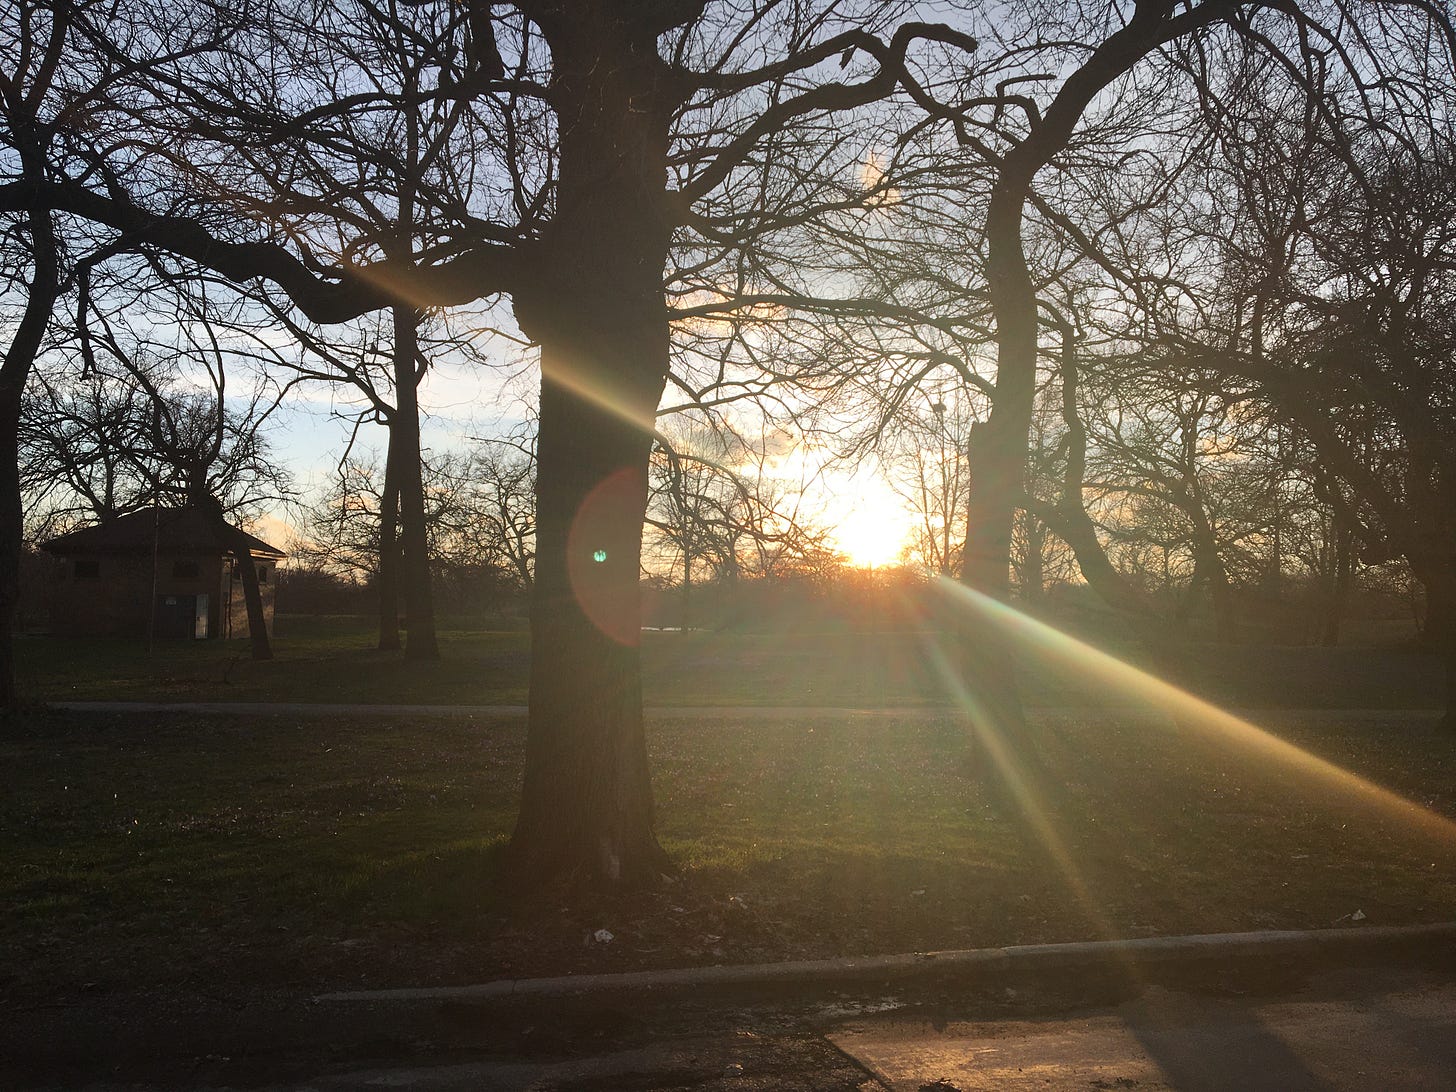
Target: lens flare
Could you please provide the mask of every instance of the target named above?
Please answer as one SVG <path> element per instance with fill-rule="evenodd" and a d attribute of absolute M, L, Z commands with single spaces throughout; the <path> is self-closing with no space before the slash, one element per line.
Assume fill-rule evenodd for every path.
<path fill-rule="evenodd" d="M 937 583 L 944 596 L 958 608 L 973 615 L 985 625 L 987 635 L 1013 643 L 1025 655 L 1092 684 L 1170 714 L 1179 731 L 1197 734 L 1306 780 L 1446 845 L 1456 841 L 1456 822 L 1394 792 L 1300 748 L 1243 719 L 959 583 L 942 577 Z"/>
<path fill-rule="evenodd" d="M 1006 788 L 1030 833 L 1039 843 L 1077 901 L 1091 926 L 1102 938 L 1111 939 L 1117 935 L 1074 861 L 1052 819 L 1052 811 L 1045 798 L 1045 790 L 1018 759 L 1006 738 L 1007 727 L 990 708 L 970 692 L 944 649 L 929 635 L 925 639 L 925 653 L 955 703 L 967 713 L 978 749 L 992 764 L 995 774 Z"/>
<path fill-rule="evenodd" d="M 622 645 L 635 646 L 640 642 L 640 612 L 637 583 L 638 554 L 632 549 L 634 536 L 640 541 L 640 529 L 623 514 L 642 510 L 647 490 L 646 475 L 635 468 L 623 468 L 598 483 L 582 501 L 568 531 L 567 571 L 572 591 L 583 613 L 600 631 Z"/>

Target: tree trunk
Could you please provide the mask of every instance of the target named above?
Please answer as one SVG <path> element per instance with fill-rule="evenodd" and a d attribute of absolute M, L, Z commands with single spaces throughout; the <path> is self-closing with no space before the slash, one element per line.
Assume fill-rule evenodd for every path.
<path fill-rule="evenodd" d="M 643 726 L 639 652 L 640 630 L 639 580 L 642 519 L 646 512 L 648 436 L 547 378 L 543 382 L 538 444 L 538 552 L 532 600 L 532 661 L 526 772 L 521 812 L 511 846 L 523 866 L 592 883 L 635 886 L 655 882 L 668 867 L 653 834 L 653 807 Z M 543 369 L 563 367 L 546 363 L 553 352 L 543 345 Z"/>
<path fill-rule="evenodd" d="M 682 608 L 681 629 L 685 633 L 691 630 L 692 586 L 692 554 L 689 548 L 684 546 L 683 571 Z"/>
<path fill-rule="evenodd" d="M 393 310 L 396 411 L 391 424 L 391 450 L 398 453 L 397 479 L 399 498 L 401 564 L 400 573 L 407 624 L 405 658 L 412 660 L 434 660 L 439 658 L 429 568 L 428 536 L 425 517 L 417 381 L 418 316 L 412 308 L 397 306 Z"/>
<path fill-rule="evenodd" d="M 399 514 L 399 452 L 394 424 L 391 419 L 383 485 L 381 493 L 377 575 L 378 611 L 378 651 L 395 651 L 401 647 L 399 606 L 399 575 L 400 561 L 398 526 Z"/>
<path fill-rule="evenodd" d="M 20 399 L 12 393 L 8 374 L 0 385 L 0 513 L 0 712 L 14 708 L 20 704 L 14 662 L 14 632 L 20 595 L 20 560 L 23 547 L 24 518 L 20 492 L 18 460 L 18 442 Z M 13 352 L 7 354 L 4 369 L 8 372 L 14 356 Z"/>
<path fill-rule="evenodd" d="M 1331 586 L 1326 605 L 1324 623 L 1321 635 L 1321 646 L 1334 647 L 1338 645 L 1341 628 L 1353 582 L 1353 547 L 1354 531 L 1337 518 L 1334 522 L 1335 549 Z"/>
<path fill-rule="evenodd" d="M 639 574 L 654 419 L 666 378 L 670 340 L 661 287 L 671 229 L 664 190 L 670 103 L 664 92 L 666 71 L 656 53 L 656 30 L 636 26 L 615 10 L 586 9 L 579 18 L 552 25 L 561 134 L 556 213 L 534 289 L 515 294 L 515 311 L 523 330 L 541 345 L 542 382 L 538 441 L 536 574 L 532 590 L 532 652 L 526 763 L 521 809 L 508 854 L 513 875 L 536 886 L 554 881 L 620 888 L 654 885 L 670 867 L 655 837 L 641 698 Z"/>
<path fill-rule="evenodd" d="M 1046 528 L 1039 518 L 1031 512 L 1023 509 L 1019 516 L 1023 530 L 1024 553 L 1022 558 L 1020 599 L 1029 606 L 1040 603 L 1045 587 L 1044 552 Z"/>
<path fill-rule="evenodd" d="M 988 278 L 998 346 L 995 394 L 990 415 L 972 430 L 968 454 L 971 482 L 967 508 L 968 523 L 962 573 L 963 583 L 991 599 L 1004 603 L 1009 598 L 1009 573 L 1015 510 L 1022 496 L 1034 402 L 1037 355 L 1037 319 L 1035 294 L 1023 248 L 1020 226 L 1031 174 L 1016 179 L 1005 168 L 991 195 L 987 216 Z M 962 627 L 968 688 L 983 707 L 989 727 L 1014 739 L 1024 735 L 1026 724 L 1009 648 L 1005 640 L 987 625 L 985 615 L 966 619 Z"/>
<path fill-rule="evenodd" d="M 1230 643 L 1238 640 L 1232 592 L 1226 571 L 1210 529 L 1199 525 L 1195 530 L 1196 573 L 1202 575 L 1208 587 L 1216 637 L 1219 642 Z"/>
<path fill-rule="evenodd" d="M 1059 329 L 1061 344 L 1061 414 L 1066 427 L 1067 453 L 1060 493 L 1056 505 L 1038 507 L 1036 515 L 1072 549 L 1083 579 L 1109 606 L 1141 620 L 1139 626 L 1150 639 L 1165 627 L 1154 625 L 1156 612 L 1145 596 L 1111 563 L 1085 507 L 1084 498 L 1088 437 L 1078 406 L 1080 375 L 1076 352 L 1076 338 L 1070 323 L 1062 322 Z M 1161 635 L 1153 642 L 1161 644 Z"/>
<path fill-rule="evenodd" d="M 237 566 L 243 587 L 249 634 L 251 658 L 256 661 L 265 661 L 273 658 L 255 562 L 252 556 L 249 536 L 231 524 L 218 501 L 211 497 L 194 497 L 194 503 L 204 511 L 212 522 L 221 540 L 227 544 Z"/>
<path fill-rule="evenodd" d="M 1417 572 L 1426 590 L 1426 614 L 1424 635 L 1430 648 L 1440 657 L 1445 685 L 1445 711 L 1442 724 L 1447 729 L 1456 728 L 1456 566 L 1438 564 Z"/>
<path fill-rule="evenodd" d="M 256 565 L 246 540 L 238 535 L 234 552 L 242 581 L 249 628 L 251 658 L 258 661 L 269 660 L 273 658 L 265 614 L 262 602 Z"/>
<path fill-rule="evenodd" d="M 14 632 L 20 596 L 20 563 L 24 534 L 24 516 L 20 490 L 19 461 L 19 429 L 23 392 L 60 292 L 59 260 L 53 223 L 49 214 L 32 211 L 27 219 L 32 251 L 33 271 L 24 310 L 0 366 L 0 710 L 10 710 L 20 704 L 14 665 Z"/>
<path fill-rule="evenodd" d="M 1012 521 L 1025 473 L 1034 403 L 1038 340 L 1038 304 L 1023 245 L 1022 222 L 1034 175 L 1066 147 L 1089 104 L 1100 92 L 1159 45 L 1207 25 L 1229 12 L 1223 5 L 1206 4 L 1177 13 L 1170 4 L 1138 4 L 1130 21 L 1099 44 L 1080 66 L 1068 74 L 1054 98 L 1023 138 L 1002 156 L 986 212 L 987 282 L 997 341 L 997 373 L 992 410 L 987 420 L 972 433 L 969 523 L 963 571 L 964 582 L 996 600 L 1006 598 Z M 982 633 L 981 667 L 990 672 L 979 681 L 993 716 L 1003 718 L 1008 727 L 1024 727 L 1024 716 L 1012 676 L 1010 657 L 993 637 Z"/>

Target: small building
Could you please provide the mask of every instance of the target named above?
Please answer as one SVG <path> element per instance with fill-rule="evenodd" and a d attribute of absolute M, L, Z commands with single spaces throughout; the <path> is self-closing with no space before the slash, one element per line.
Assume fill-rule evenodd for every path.
<path fill-rule="evenodd" d="M 79 636 L 123 636 L 202 639 L 248 636 L 248 622 L 241 577 L 232 549 L 200 509 L 150 508 L 69 532 L 45 543 L 42 548 L 62 560 L 50 597 L 51 632 Z M 256 567 L 269 633 L 273 628 L 277 562 L 287 555 L 255 536 L 243 534 Z"/>

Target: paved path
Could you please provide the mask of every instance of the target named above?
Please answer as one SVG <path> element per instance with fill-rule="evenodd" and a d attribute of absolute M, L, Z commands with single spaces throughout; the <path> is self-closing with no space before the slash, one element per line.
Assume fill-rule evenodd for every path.
<path fill-rule="evenodd" d="M 295 1088 L 334 1092 L 344 1089 L 511 1090 L 594 1092 L 627 1088 L 665 1090 L 857 1089 L 865 1092 L 962 1092 L 1079 1089 L 1287 1092 L 1436 1090 L 1456 1087 L 1456 981 L 1448 971 L 1370 968 L 1324 971 L 1279 994 L 1265 996 L 1150 985 L 1120 1003 L 1037 1012 L 1035 1004 L 1007 1001 L 1005 1015 L 987 1015 L 985 1006 L 948 997 L 937 1003 L 934 1016 L 899 1011 L 771 1023 L 748 1011 L 724 1023 L 656 1035 L 647 1027 L 635 1041 L 547 1054 L 417 1060 L 407 1067 L 347 1067 L 290 1084 Z"/>
<path fill-rule="evenodd" d="M 213 715 L 430 717 L 463 718 L 509 718 L 526 716 L 525 705 L 457 705 L 273 702 L 201 702 L 57 701 L 48 703 L 53 708 L 80 711 L 128 713 L 186 713 Z M 646 715 L 656 719 L 797 719 L 843 717 L 899 718 L 910 716 L 943 716 L 955 713 L 953 706 L 850 707 L 816 706 L 740 706 L 658 706 L 646 708 Z M 1290 717 L 1301 719 L 1355 721 L 1399 718 L 1434 727 L 1443 715 L 1438 709 L 1410 709 L 1236 708 L 1228 711 L 1257 720 Z M 1153 706 L 1032 706 L 1028 711 L 1045 716 L 1157 714 Z"/>
<path fill-rule="evenodd" d="M 1456 983 L 1426 975 L 1367 971 L 1328 976 L 1316 987 L 1293 997 L 1270 999 L 1206 995 L 1153 987 L 1123 1004 L 1051 1019 L 939 1021 L 884 1015 L 832 1030 L 827 1038 L 867 1067 L 884 1087 L 897 1091 L 1017 1092 L 1046 1088 L 1225 1090 L 1362 1090 L 1439 1089 L 1456 1087 Z"/>

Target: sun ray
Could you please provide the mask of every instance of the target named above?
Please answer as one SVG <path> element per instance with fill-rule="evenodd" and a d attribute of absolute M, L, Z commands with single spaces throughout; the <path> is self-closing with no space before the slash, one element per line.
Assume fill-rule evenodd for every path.
<path fill-rule="evenodd" d="M 932 637 L 927 636 L 925 643 L 927 656 L 956 705 L 966 713 L 979 751 L 991 760 L 996 775 L 1007 790 L 1033 836 L 1038 840 L 1087 916 L 1090 923 L 1103 939 L 1114 939 L 1117 933 L 1101 908 L 1052 820 L 1050 808 L 1043 797 L 1044 787 L 1036 785 L 1029 773 L 1017 759 L 1005 736 L 1005 728 L 993 712 L 968 689 L 944 648 Z"/>
<path fill-rule="evenodd" d="M 1319 757 L 1227 711 L 959 583 L 943 578 L 937 582 L 945 597 L 986 624 L 988 638 L 1009 640 L 1031 655 L 1077 677 L 1170 714 L 1178 730 L 1194 732 L 1222 745 L 1229 746 L 1325 787 L 1446 845 L 1456 841 L 1456 822 L 1323 758 Z"/>

